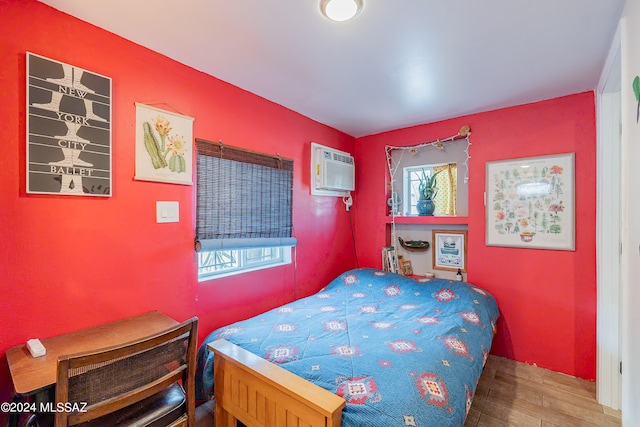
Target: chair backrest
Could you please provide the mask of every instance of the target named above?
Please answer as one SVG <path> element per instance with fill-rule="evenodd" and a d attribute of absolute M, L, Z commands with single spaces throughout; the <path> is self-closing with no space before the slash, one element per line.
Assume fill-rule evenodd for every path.
<path fill-rule="evenodd" d="M 161 391 L 175 383 L 181 383 L 186 395 L 186 410 L 189 427 L 195 426 L 195 394 L 194 381 L 196 357 L 197 324 L 199 320 L 195 317 L 162 332 L 128 343 L 95 351 L 63 356 L 58 359 L 56 391 L 56 408 L 65 405 L 62 410 L 57 410 L 55 416 L 55 427 L 71 426 L 103 416 L 134 404 Z"/>

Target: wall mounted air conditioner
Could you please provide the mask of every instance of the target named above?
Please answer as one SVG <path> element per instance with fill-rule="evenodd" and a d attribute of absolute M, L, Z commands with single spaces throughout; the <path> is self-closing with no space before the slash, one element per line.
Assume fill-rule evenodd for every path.
<path fill-rule="evenodd" d="M 355 189 L 355 167 L 354 158 L 348 153 L 328 147 L 312 142 L 311 147 L 311 195 L 343 196 Z"/>

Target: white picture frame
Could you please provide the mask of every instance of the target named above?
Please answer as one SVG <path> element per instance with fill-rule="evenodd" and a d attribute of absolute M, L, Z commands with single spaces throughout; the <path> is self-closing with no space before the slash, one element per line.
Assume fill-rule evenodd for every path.
<path fill-rule="evenodd" d="M 187 185 L 193 185 L 193 118 L 180 114 L 140 103 L 136 103 L 135 175 L 134 179 L 138 180 Z"/>
<path fill-rule="evenodd" d="M 487 162 L 486 167 L 486 246 L 495 246 L 574 251 L 575 247 L 575 153 L 563 153 L 551 155 Z"/>
<path fill-rule="evenodd" d="M 432 230 L 432 267 L 435 269 L 450 271 L 457 271 L 459 268 L 462 272 L 466 272 L 467 264 L 467 230 Z"/>

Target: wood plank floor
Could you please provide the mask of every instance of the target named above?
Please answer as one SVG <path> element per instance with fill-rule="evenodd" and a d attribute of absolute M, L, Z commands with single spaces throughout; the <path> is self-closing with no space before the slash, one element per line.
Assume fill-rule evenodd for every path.
<path fill-rule="evenodd" d="M 595 395 L 595 383 L 587 381 L 506 359 L 490 355 L 478 385 L 475 396 L 464 427 L 509 427 L 513 426 L 536 427 L 603 427 L 621 427 L 620 412 L 602 406 L 597 403 Z M 214 426 L 213 403 L 209 402 L 197 408 L 197 427 Z"/>
<path fill-rule="evenodd" d="M 621 426 L 621 413 L 599 405 L 596 400 L 595 383 L 491 355 L 488 360 L 478 385 L 465 427 L 523 426 L 530 427 L 566 427 L 583 426 L 588 427 L 603 426 L 608 427 Z"/>

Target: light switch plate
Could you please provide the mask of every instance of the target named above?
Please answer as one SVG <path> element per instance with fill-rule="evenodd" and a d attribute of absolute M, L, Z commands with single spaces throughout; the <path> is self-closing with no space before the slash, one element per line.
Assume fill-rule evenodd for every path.
<path fill-rule="evenodd" d="M 164 223 L 179 222 L 179 202 L 175 201 L 156 201 L 156 223 Z"/>

